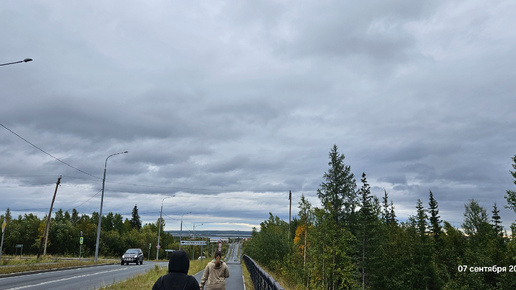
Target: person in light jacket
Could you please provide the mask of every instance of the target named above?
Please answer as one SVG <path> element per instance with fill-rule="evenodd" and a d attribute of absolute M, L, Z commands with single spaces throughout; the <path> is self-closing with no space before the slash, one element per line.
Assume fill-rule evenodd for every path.
<path fill-rule="evenodd" d="M 172 252 L 171 257 L 169 261 L 168 269 L 169 273 L 161 277 L 157 280 L 152 288 L 154 290 L 166 289 L 175 290 L 199 290 L 199 285 L 196 279 L 192 276 L 188 275 L 188 273 L 190 262 L 186 252 L 181 250 Z"/>
<path fill-rule="evenodd" d="M 229 277 L 229 270 L 227 265 L 221 259 L 221 251 L 216 251 L 214 257 L 215 258 L 213 261 L 209 262 L 204 271 L 203 277 L 202 277 L 200 285 L 200 289 L 203 290 L 205 285 L 207 290 L 226 290 L 225 279 Z"/>

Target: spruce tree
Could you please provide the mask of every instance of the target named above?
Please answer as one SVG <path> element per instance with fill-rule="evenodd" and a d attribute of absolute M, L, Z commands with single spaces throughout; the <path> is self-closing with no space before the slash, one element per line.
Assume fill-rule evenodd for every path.
<path fill-rule="evenodd" d="M 324 174 L 325 182 L 321 183 L 320 187 L 317 191 L 318 196 L 324 208 L 335 222 L 337 226 L 342 226 L 342 221 L 350 222 L 351 214 L 354 213 L 357 203 L 356 183 L 354 175 L 351 171 L 350 166 L 346 166 L 344 163 L 345 155 L 338 153 L 338 147 L 334 145 L 329 154 L 330 160 L 328 164 L 330 168 Z"/>
<path fill-rule="evenodd" d="M 507 194 L 505 197 L 505 198 L 507 201 L 508 205 L 504 207 L 514 210 L 516 213 L 516 191 L 508 190 L 507 189 Z M 511 171 L 510 172 L 514 180 L 513 181 L 513 182 L 516 186 L 516 171 Z M 512 167 L 516 170 L 516 155 L 512 158 L 513 162 Z"/>
<path fill-rule="evenodd" d="M 394 205 L 392 201 L 389 204 L 388 194 L 386 190 L 384 188 L 383 207 L 383 212 L 382 214 L 384 222 L 389 225 L 394 224 L 396 224 L 396 217 L 394 209 Z"/>
<path fill-rule="evenodd" d="M 499 210 L 496 203 L 494 203 L 492 213 L 493 214 L 492 217 L 493 227 L 497 235 L 501 237 L 503 236 L 503 228 L 501 218 L 499 214 L 500 211 Z"/>
<path fill-rule="evenodd" d="M 363 172 L 361 182 L 362 182 L 362 186 L 359 191 L 360 201 L 360 209 L 358 213 L 360 227 L 357 234 L 358 245 L 359 245 L 358 253 L 360 253 L 360 267 L 362 279 L 361 283 L 363 288 L 369 288 L 378 274 L 377 270 L 380 253 L 380 248 L 381 244 L 384 240 L 381 229 L 382 219 L 381 206 L 377 197 L 372 195 L 370 187 L 367 181 L 366 174 Z"/>
<path fill-rule="evenodd" d="M 344 165 L 345 156 L 339 153 L 336 145 L 334 145 L 329 154 L 329 170 L 323 174 L 324 180 L 317 191 L 318 196 L 324 208 L 324 210 L 317 215 L 320 220 L 321 225 L 326 229 L 321 232 L 321 239 L 318 241 L 322 244 L 321 254 L 323 258 L 323 287 L 336 289 L 345 288 L 352 288 L 356 282 L 353 278 L 353 270 L 354 266 L 350 259 L 350 257 L 355 248 L 351 242 L 354 238 L 355 229 L 357 229 L 355 209 L 357 205 L 357 201 L 356 182 L 349 166 Z"/>
<path fill-rule="evenodd" d="M 439 238 L 442 230 L 440 216 L 437 214 L 439 214 L 438 203 L 434 198 L 432 191 L 430 190 L 429 204 L 430 220 L 430 232 L 436 242 Z"/>
<path fill-rule="evenodd" d="M 142 225 L 138 211 L 137 205 L 135 205 L 132 211 L 132 216 L 130 221 L 131 227 L 137 230 L 139 232 L 142 226 Z"/>
<path fill-rule="evenodd" d="M 372 207 L 372 198 L 370 188 L 370 186 L 367 182 L 366 175 L 367 174 L 363 173 L 361 178 L 362 186 L 359 191 L 360 195 L 360 205 L 359 218 L 361 225 L 358 237 L 362 246 L 360 250 L 361 254 L 361 264 L 362 286 L 364 289 L 366 282 L 366 263 L 367 253 L 368 239 L 368 235 L 373 218 L 372 217 L 373 212 Z"/>

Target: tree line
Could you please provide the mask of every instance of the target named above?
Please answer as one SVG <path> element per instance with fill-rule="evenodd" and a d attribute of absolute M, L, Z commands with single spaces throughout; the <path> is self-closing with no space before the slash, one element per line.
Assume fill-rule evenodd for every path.
<path fill-rule="evenodd" d="M 141 248 L 147 258 L 150 243 L 150 257 L 156 257 L 156 248 L 158 236 L 158 226 L 161 226 L 160 242 L 161 246 L 160 257 L 165 257 L 164 249 L 175 249 L 179 248 L 179 242 L 169 233 L 163 231 L 165 224 L 163 219 L 150 223 L 143 225 L 140 218 L 137 205 L 132 210 L 131 219 L 123 218 L 122 214 L 110 212 L 102 217 L 99 251 L 99 255 L 109 257 L 117 257 L 124 253 L 128 248 Z M 91 215 L 81 214 L 74 208 L 71 213 L 59 209 L 50 220 L 47 248 L 47 254 L 73 256 L 78 257 L 81 250 L 83 257 L 93 256 L 95 250 L 99 213 L 94 211 Z M 8 254 L 21 253 L 16 249 L 16 245 L 23 245 L 23 254 L 32 255 L 38 254 L 46 223 L 47 217 L 41 219 L 32 213 L 20 215 L 16 218 L 12 217 L 9 207 L 5 214 L 0 216 L 0 224 L 6 221 L 6 227 L 3 248 L 3 253 Z M 79 241 L 82 233 L 83 243 L 82 248 Z"/>
<path fill-rule="evenodd" d="M 469 200 L 464 206 L 464 219 L 461 228 L 455 228 L 448 222 L 441 219 L 439 213 L 439 204 L 431 190 L 427 201 L 417 200 L 415 206 L 416 214 L 401 222 L 397 219 L 394 205 L 386 190 L 381 198 L 373 195 L 365 173 L 361 177 L 359 187 L 351 170 L 344 162 L 345 156 L 339 153 L 335 144 L 329 154 L 329 167 L 317 192 L 322 207 L 314 207 L 303 195 L 299 204 L 299 213 L 290 225 L 271 213 L 268 219 L 260 224 L 260 230 L 253 229 L 252 239 L 244 244 L 244 252 L 255 260 L 299 289 L 350 289 L 354 288 L 371 289 L 516 289 L 516 223 L 511 224 L 512 234 L 507 236 L 502 225 L 499 206 L 494 203 L 490 213 L 475 200 Z M 508 190 L 506 195 L 507 207 L 516 211 L 516 192 Z M 510 171 L 516 185 L 516 171 Z M 516 155 L 512 166 L 516 170 Z"/>

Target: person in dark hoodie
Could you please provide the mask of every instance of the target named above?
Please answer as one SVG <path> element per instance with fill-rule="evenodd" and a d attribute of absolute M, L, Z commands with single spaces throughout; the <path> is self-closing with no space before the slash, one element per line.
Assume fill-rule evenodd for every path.
<path fill-rule="evenodd" d="M 164 289 L 179 290 L 199 290 L 200 287 L 196 279 L 192 276 L 188 275 L 188 273 L 190 262 L 185 251 L 180 250 L 172 252 L 168 267 L 168 274 L 162 276 L 157 280 L 152 288 L 154 290 Z"/>

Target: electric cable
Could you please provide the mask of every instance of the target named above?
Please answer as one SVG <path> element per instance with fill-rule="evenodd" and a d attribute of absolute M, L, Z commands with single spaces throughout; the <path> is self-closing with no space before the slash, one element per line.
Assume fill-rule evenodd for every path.
<path fill-rule="evenodd" d="M 56 160 L 69 167 L 89 176 L 96 178 L 101 180 L 102 178 L 93 175 L 80 169 L 73 166 L 63 161 L 49 153 L 32 143 L 15 132 L 4 125 L 0 123 L 0 127 L 1 126 L 16 136 L 32 146 L 47 155 Z"/>

